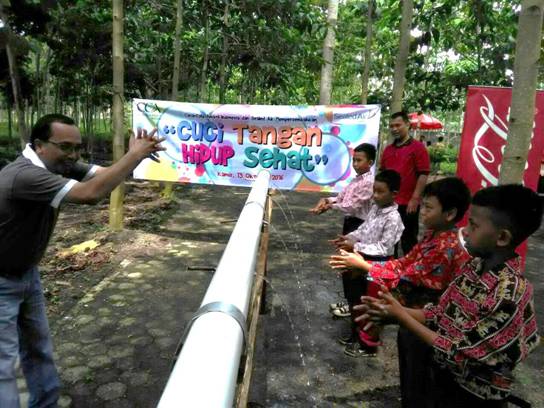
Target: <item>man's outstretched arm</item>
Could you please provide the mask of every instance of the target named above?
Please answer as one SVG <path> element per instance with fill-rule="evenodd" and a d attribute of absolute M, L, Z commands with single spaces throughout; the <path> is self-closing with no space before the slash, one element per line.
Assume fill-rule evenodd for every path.
<path fill-rule="evenodd" d="M 164 150 L 159 144 L 164 140 L 155 137 L 156 128 L 149 135 L 146 130 L 139 129 L 136 139 L 132 136 L 129 143 L 129 151 L 119 160 L 111 166 L 99 168 L 90 180 L 82 182 L 76 182 L 70 189 L 66 195 L 65 201 L 74 203 L 93 204 L 106 196 L 122 182 L 126 179 L 142 160 L 150 155 L 159 151 Z"/>

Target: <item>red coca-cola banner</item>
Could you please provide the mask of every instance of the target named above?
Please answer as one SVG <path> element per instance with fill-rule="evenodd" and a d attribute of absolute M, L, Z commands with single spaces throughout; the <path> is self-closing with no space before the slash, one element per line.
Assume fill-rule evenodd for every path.
<path fill-rule="evenodd" d="M 498 184 L 499 173 L 507 138 L 509 116 L 512 92 L 511 88 L 487 87 L 478 87 L 472 86 L 468 88 L 464 124 L 457 166 L 457 175 L 465 181 L 473 194 L 482 188 Z M 524 177 L 524 185 L 536 191 L 540 170 L 540 166 L 544 156 L 544 91 L 537 91 L 534 129 Z M 522 249 L 520 253 L 524 254 L 526 250 Z"/>
<path fill-rule="evenodd" d="M 499 172 L 507 137 L 509 114 L 512 93 L 511 88 L 487 87 L 475 87 L 471 86 L 468 89 L 463 131 L 461 141 L 457 170 L 457 175 L 465 181 L 473 193 L 484 187 L 498 184 Z M 536 99 L 536 109 L 534 130 L 523 183 L 528 187 L 536 190 L 540 167 L 544 151 L 544 91 L 538 91 Z"/>

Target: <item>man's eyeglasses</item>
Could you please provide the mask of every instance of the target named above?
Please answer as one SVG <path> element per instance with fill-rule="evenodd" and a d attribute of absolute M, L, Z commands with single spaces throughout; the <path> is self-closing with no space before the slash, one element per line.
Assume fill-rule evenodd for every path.
<path fill-rule="evenodd" d="M 70 154 L 75 152 L 76 153 L 80 153 L 82 149 L 82 144 L 61 143 L 59 143 L 49 140 L 46 141 L 46 142 L 54 145 L 58 148 L 65 153 Z"/>

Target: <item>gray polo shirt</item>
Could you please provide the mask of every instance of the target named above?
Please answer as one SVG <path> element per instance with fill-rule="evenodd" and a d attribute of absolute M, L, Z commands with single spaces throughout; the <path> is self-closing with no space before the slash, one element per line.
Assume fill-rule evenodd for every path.
<path fill-rule="evenodd" d="M 36 154 L 27 146 L 22 156 L 6 166 L 0 172 L 0 275 L 20 276 L 28 269 L 38 264 L 44 254 L 55 225 L 57 218 L 59 205 L 74 184 L 93 175 L 96 167 L 85 164 L 78 163 L 71 174 L 66 177 L 53 173 L 47 170 Z"/>

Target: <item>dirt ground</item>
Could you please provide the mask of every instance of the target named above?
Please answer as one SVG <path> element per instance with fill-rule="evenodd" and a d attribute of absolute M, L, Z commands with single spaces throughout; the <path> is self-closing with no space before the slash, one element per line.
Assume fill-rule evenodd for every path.
<path fill-rule="evenodd" d="M 142 246 L 148 248 L 156 241 L 140 242 L 141 246 L 137 248 L 132 243 L 139 237 L 145 237 L 146 232 L 156 230 L 176 208 L 176 195 L 171 201 L 161 197 L 162 187 L 157 183 L 141 181 L 132 181 L 125 184 L 126 194 L 124 210 L 125 216 L 125 232 L 120 234 L 111 233 L 107 228 L 109 217 L 109 205 L 107 199 L 95 206 L 85 205 L 65 204 L 60 213 L 56 228 L 40 266 L 45 296 L 48 301 L 47 305 L 49 319 L 53 321 L 66 313 L 92 288 L 110 274 L 123 260 L 142 250 Z M 96 248 L 82 250 L 74 253 L 73 247 L 85 243 Z M 125 240 L 128 233 L 132 239 Z M 178 185 L 177 190 L 182 189 Z"/>

